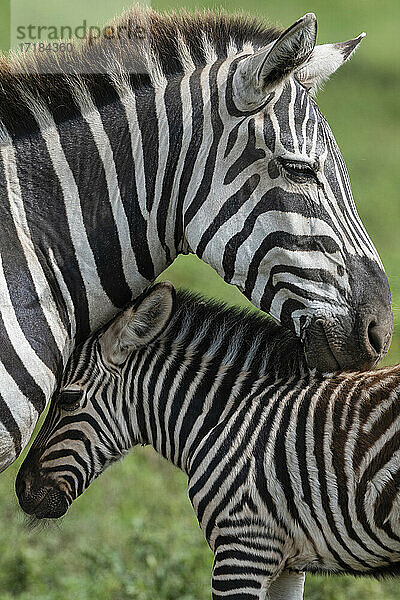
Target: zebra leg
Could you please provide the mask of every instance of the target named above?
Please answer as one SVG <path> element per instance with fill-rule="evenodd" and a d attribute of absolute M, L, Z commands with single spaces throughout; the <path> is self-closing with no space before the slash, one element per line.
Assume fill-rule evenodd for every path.
<path fill-rule="evenodd" d="M 297 573 L 290 571 L 284 571 L 278 578 L 272 581 L 268 590 L 269 600 L 302 600 L 304 591 L 305 573 Z"/>
<path fill-rule="evenodd" d="M 258 549 L 252 550 L 249 546 L 245 547 L 239 542 L 220 546 L 215 555 L 212 580 L 212 600 L 271 600 L 300 600 L 303 595 L 269 595 L 270 583 L 282 567 L 276 562 L 276 556 L 263 556 Z M 290 586 L 279 588 L 279 585 L 276 589 L 281 589 L 283 594 L 285 589 L 290 590 Z"/>

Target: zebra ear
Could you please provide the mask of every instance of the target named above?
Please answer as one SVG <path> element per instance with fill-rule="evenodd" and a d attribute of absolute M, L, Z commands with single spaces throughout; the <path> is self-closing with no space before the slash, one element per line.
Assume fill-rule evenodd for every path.
<path fill-rule="evenodd" d="M 319 45 L 315 47 L 307 61 L 296 70 L 295 74 L 298 81 L 304 85 L 310 92 L 314 94 L 319 86 L 326 80 L 345 62 L 351 57 L 366 34 L 362 32 L 358 37 L 344 42 L 331 44 Z"/>
<path fill-rule="evenodd" d="M 160 335 L 168 323 L 174 311 L 175 299 L 175 289 L 169 281 L 154 285 L 138 304 L 133 304 L 116 318 L 100 338 L 100 344 L 103 357 L 105 361 L 112 365 L 121 365 L 135 349 L 147 345 Z"/>
<path fill-rule="evenodd" d="M 306 61 L 315 46 L 317 33 L 317 21 L 314 13 L 308 13 L 281 34 L 277 40 L 240 62 L 233 78 L 233 97 L 236 105 L 240 110 L 248 111 L 256 108 L 264 102 L 267 96 L 280 82 L 289 77 L 291 73 Z"/>

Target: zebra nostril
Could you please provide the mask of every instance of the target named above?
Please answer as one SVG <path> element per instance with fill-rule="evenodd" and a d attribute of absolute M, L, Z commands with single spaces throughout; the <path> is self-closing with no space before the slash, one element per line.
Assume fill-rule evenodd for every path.
<path fill-rule="evenodd" d="M 381 354 L 384 348 L 385 344 L 385 331 L 376 323 L 375 319 L 372 319 L 369 324 L 367 329 L 367 333 L 368 341 L 373 350 L 377 355 Z"/>

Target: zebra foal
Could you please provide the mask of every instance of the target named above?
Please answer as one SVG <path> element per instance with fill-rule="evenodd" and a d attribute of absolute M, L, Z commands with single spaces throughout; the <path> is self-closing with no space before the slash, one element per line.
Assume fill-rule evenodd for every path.
<path fill-rule="evenodd" d="M 398 573 L 400 562 L 399 490 L 400 410 L 400 370 L 399 366 L 375 371 L 324 375 L 308 370 L 299 340 L 291 333 L 265 319 L 175 292 L 168 282 L 153 287 L 110 324 L 91 337 L 74 352 L 44 424 L 18 474 L 16 489 L 23 510 L 38 517 L 59 517 L 106 467 L 138 444 L 151 444 L 159 453 L 188 474 L 189 495 L 202 530 L 214 554 L 213 598 L 246 599 L 298 599 L 303 596 L 304 572 L 322 572 L 378 575 Z"/>

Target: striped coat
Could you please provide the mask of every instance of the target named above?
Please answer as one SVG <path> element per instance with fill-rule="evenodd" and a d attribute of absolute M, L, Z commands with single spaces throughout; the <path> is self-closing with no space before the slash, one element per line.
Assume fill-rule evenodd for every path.
<path fill-rule="evenodd" d="M 321 369 L 373 366 L 386 352 L 391 338 L 392 318 L 389 287 L 380 259 L 357 214 L 345 165 L 328 125 L 311 96 L 316 87 L 346 61 L 361 41 L 362 35 L 345 43 L 316 46 L 316 18 L 310 13 L 281 33 L 252 20 L 215 14 L 170 17 L 136 9 L 118 23 L 120 35 L 115 41 L 90 39 L 64 56 L 47 52 L 0 60 L 0 433 L 0 469 L 10 463 L 27 443 L 38 417 L 57 383 L 74 345 L 112 317 L 133 297 L 142 292 L 180 253 L 195 252 L 228 282 L 237 286 L 256 305 L 296 332 L 305 344 L 309 364 Z"/>
<path fill-rule="evenodd" d="M 213 598 L 273 600 L 302 598 L 304 571 L 377 575 L 398 574 L 400 562 L 400 529 L 399 525 L 400 367 L 367 372 L 321 375 L 307 368 L 299 341 L 272 322 L 180 294 L 175 299 L 172 287 L 161 283 L 80 347 L 73 356 L 45 422 L 19 472 L 16 489 L 22 509 L 38 518 L 62 516 L 71 504 L 106 467 L 138 444 L 151 444 L 160 454 L 187 473 L 190 499 L 203 532 L 215 556 L 213 575 Z"/>

